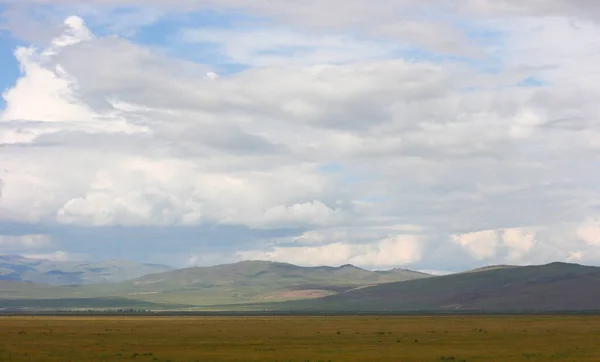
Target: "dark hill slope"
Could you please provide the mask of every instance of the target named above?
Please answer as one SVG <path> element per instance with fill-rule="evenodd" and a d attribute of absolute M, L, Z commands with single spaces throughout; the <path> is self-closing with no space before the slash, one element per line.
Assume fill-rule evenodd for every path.
<path fill-rule="evenodd" d="M 395 310 L 477 310 L 498 311 L 537 310 L 600 310 L 600 268 L 562 263 L 552 263 L 547 265 L 497 269 L 438 277 L 397 283 L 389 283 L 355 290 L 340 294 L 319 299 L 280 306 L 291 309 L 372 311 Z"/>

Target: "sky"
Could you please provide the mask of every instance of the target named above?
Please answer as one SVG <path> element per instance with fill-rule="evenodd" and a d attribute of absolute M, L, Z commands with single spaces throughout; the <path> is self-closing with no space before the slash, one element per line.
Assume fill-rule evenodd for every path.
<path fill-rule="evenodd" d="M 370 269 L 404 268 L 448 272 L 495 264 L 538 264 L 560 261 L 600 266 L 600 11 L 600 2 L 589 0 L 461 0 L 440 2 L 413 0 L 168 0 L 0 0 L 0 253 L 58 260 L 89 260 L 124 259 L 177 266 L 212 265 L 250 259 L 281 261 L 307 266 L 352 264 Z"/>

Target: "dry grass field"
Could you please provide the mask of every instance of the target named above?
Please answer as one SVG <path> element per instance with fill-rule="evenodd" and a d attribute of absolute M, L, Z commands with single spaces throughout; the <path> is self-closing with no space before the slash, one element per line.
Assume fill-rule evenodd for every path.
<path fill-rule="evenodd" d="M 0 317 L 0 361 L 141 361 L 185 362 L 194 361 L 458 361 L 600 361 L 600 316 L 496 316 L 408 317 L 372 316 L 368 317 Z"/>

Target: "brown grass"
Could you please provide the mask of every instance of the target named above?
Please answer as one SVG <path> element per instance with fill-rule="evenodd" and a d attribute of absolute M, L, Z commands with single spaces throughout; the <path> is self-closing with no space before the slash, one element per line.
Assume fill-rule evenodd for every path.
<path fill-rule="evenodd" d="M 111 317 L 0 317 L 0 361 L 170 361 L 175 362 L 204 361 L 475 361 L 600 361 L 600 317 L 592 316 L 516 317 L 380 317 Z"/>

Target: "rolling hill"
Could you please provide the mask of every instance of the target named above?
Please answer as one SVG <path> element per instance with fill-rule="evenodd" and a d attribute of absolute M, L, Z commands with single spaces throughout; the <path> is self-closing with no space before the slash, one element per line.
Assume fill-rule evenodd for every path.
<path fill-rule="evenodd" d="M 462 272 L 463 273 L 472 273 L 488 271 L 492 270 L 509 269 L 519 268 L 522 266 L 510 265 L 490 265 L 492 266 L 487 266 Z"/>
<path fill-rule="evenodd" d="M 15 307 L 53 308 L 85 306 L 158 306 L 162 309 L 211 310 L 259 310 L 308 312 L 313 311 L 326 312 L 478 311 L 521 312 L 538 311 L 579 311 L 600 310 L 600 268 L 566 263 L 553 263 L 536 266 L 493 266 L 445 276 L 433 276 L 409 270 L 369 271 L 350 265 L 335 267 L 301 267 L 284 263 L 257 261 L 246 261 L 233 264 L 189 268 L 151 274 L 120 283 L 88 285 L 52 286 L 14 281 L 0 281 L 0 308 Z"/>
<path fill-rule="evenodd" d="M 151 274 L 124 282 L 107 284 L 53 287 L 24 283 L 14 284 L 8 294 L 0 285 L 0 308 L 3 300 L 19 298 L 24 304 L 28 300 L 63 298 L 117 298 L 146 303 L 158 303 L 162 305 L 189 305 L 193 306 L 226 305 L 245 303 L 255 303 L 316 298 L 343 292 L 354 289 L 383 283 L 432 277 L 427 274 L 404 269 L 395 269 L 384 271 L 371 271 L 348 265 L 337 267 L 301 267 L 290 264 L 262 261 L 246 261 L 238 263 L 208 267 L 196 267 Z"/>
<path fill-rule="evenodd" d="M 9 255 L 0 257 L 0 280 L 22 281 L 53 285 L 88 284 L 113 283 L 128 280 L 152 273 L 163 272 L 173 270 L 173 268 L 165 265 L 149 264 L 115 260 L 91 263 L 82 262 L 56 261 L 27 258 L 20 256 Z"/>
<path fill-rule="evenodd" d="M 535 266 L 496 268 L 468 273 L 463 273 L 398 283 L 389 283 L 350 291 L 316 300 L 295 302 L 271 307 L 282 309 L 332 311 L 416 311 L 469 310 L 492 311 L 555 311 L 600 310 L 600 268 L 564 263 L 552 263 L 547 265 Z"/>
<path fill-rule="evenodd" d="M 262 261 L 244 261 L 239 263 L 219 265 L 210 267 L 195 267 L 148 275 L 135 279 L 103 288 L 105 294 L 123 297 L 134 296 L 139 299 L 150 301 L 183 303 L 200 305 L 215 304 L 224 304 L 317 298 L 367 286 L 390 282 L 411 280 L 430 277 L 432 275 L 404 269 L 394 269 L 386 271 L 371 271 L 348 265 L 337 267 L 302 267 L 285 263 Z"/>

